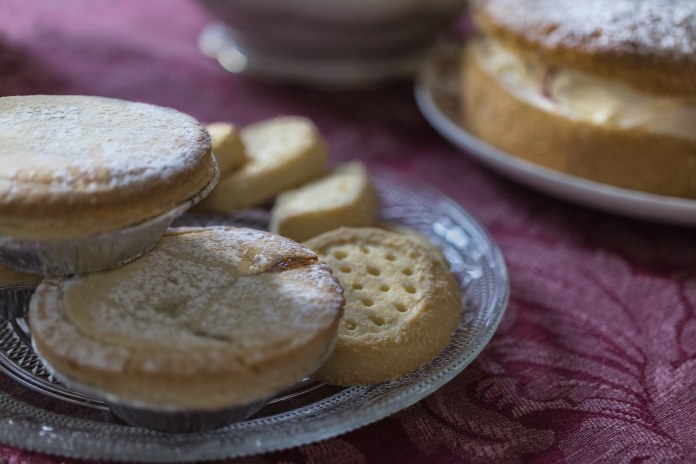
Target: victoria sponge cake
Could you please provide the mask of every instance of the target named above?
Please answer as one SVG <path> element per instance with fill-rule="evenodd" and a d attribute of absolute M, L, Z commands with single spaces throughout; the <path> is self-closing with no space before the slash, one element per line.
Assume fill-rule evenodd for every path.
<path fill-rule="evenodd" d="M 471 133 L 511 154 L 565 173 L 621 187 L 666 195 L 696 198 L 696 2 L 687 0 L 473 0 L 471 10 L 479 34 L 467 44 L 462 67 L 463 126 Z"/>
<path fill-rule="evenodd" d="M 210 146 L 210 138 L 205 128 L 191 117 L 169 108 L 102 97 L 33 95 L 0 98 L 0 236 L 29 240 L 79 238 L 132 225 L 166 212 L 198 193 L 214 178 L 215 168 Z"/>

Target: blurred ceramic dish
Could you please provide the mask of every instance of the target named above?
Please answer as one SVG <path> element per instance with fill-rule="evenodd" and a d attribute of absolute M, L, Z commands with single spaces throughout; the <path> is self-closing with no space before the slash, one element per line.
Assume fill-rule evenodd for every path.
<path fill-rule="evenodd" d="M 427 236 L 439 247 L 450 264 L 463 294 L 461 321 L 447 348 L 432 362 L 401 379 L 381 384 L 343 389 L 306 381 L 275 398 L 253 417 L 206 433 L 186 434 L 164 434 L 124 425 L 113 420 L 100 402 L 70 389 L 50 376 L 31 350 L 26 320 L 22 316 L 22 296 L 29 297 L 26 289 L 14 291 L 5 299 L 0 291 L 0 305 L 18 305 L 18 310 L 5 310 L 6 319 L 0 319 L 0 365 L 9 376 L 0 376 L 0 443 L 21 448 L 79 458 L 127 461 L 201 461 L 248 455 L 278 450 L 328 438 L 360 427 L 403 409 L 430 394 L 452 379 L 474 360 L 495 332 L 507 305 L 509 285 L 506 269 L 500 250 L 483 228 L 453 201 L 432 189 L 395 176 L 382 173 L 376 176 L 376 186 L 383 201 L 383 219 L 414 228 Z M 221 224 L 267 228 L 269 214 L 260 210 L 247 210 L 230 216 L 210 215 L 184 215 L 175 222 L 177 226 Z M 69 415 L 66 402 L 72 403 Z"/>
<path fill-rule="evenodd" d="M 465 153 L 501 174 L 526 185 L 557 197 L 597 209 L 632 217 L 676 224 L 696 225 L 696 200 L 652 194 L 608 185 L 565 174 L 521 159 L 485 143 L 468 132 L 458 124 L 461 102 L 460 61 L 464 39 L 451 39 L 438 44 L 420 70 L 415 86 L 416 101 L 423 115 L 438 132 Z"/>
<path fill-rule="evenodd" d="M 199 41 L 201 50 L 219 61 L 227 70 L 322 87 L 354 87 L 370 85 L 395 78 L 412 76 L 438 35 L 458 17 L 465 4 L 464 0 L 394 0 L 375 2 L 370 0 L 346 1 L 291 1 L 253 0 L 231 1 L 201 0 L 203 4 L 220 22 L 209 26 L 203 31 Z"/>

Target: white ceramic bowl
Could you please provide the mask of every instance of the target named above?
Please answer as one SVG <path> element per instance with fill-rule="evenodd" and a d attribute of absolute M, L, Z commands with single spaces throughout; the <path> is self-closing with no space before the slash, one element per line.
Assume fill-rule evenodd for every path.
<path fill-rule="evenodd" d="M 323 0 L 200 0 L 203 4 L 221 23 L 208 26 L 201 36 L 200 45 L 203 51 L 216 58 L 230 71 L 248 73 L 282 80 L 329 87 L 350 87 L 371 85 L 395 78 L 412 76 L 436 38 L 458 18 L 465 4 L 465 0 Z"/>

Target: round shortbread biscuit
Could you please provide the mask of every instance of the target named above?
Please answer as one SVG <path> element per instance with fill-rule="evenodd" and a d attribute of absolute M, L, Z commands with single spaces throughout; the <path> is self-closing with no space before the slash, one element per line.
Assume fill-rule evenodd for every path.
<path fill-rule="evenodd" d="M 416 240 L 405 235 L 374 228 L 339 228 L 316 237 L 304 243 L 331 266 L 343 287 L 346 300 L 345 312 L 339 327 L 337 344 L 329 359 L 317 373 L 317 378 L 331 384 L 345 386 L 379 383 L 405 375 L 430 361 L 446 347 L 460 320 L 461 299 L 458 285 L 446 266 Z"/>
<path fill-rule="evenodd" d="M 432 257 L 442 262 L 446 267 L 450 267 L 441 249 L 431 242 L 429 238 L 415 230 L 395 223 L 385 222 L 380 222 L 378 227 L 388 231 L 400 234 L 405 235 L 421 244 L 424 248 L 428 250 Z"/>
<path fill-rule="evenodd" d="M 307 248 L 291 240 L 265 232 L 245 228 L 212 227 L 207 228 L 173 229 L 145 256 L 116 270 L 45 280 L 36 290 L 30 302 L 29 321 L 37 354 L 63 378 L 79 386 L 87 387 L 116 403 L 134 403 L 152 407 L 170 407 L 186 410 L 214 410 L 263 400 L 309 375 L 321 365 L 333 345 L 344 302 L 341 288 L 329 267 Z"/>
<path fill-rule="evenodd" d="M 215 168 L 210 146 L 210 138 L 205 128 L 189 116 L 169 108 L 103 97 L 34 95 L 5 97 L 0 98 L 0 235 L 23 240 L 46 240 L 84 237 L 133 225 L 167 212 L 199 193 L 214 178 Z"/>

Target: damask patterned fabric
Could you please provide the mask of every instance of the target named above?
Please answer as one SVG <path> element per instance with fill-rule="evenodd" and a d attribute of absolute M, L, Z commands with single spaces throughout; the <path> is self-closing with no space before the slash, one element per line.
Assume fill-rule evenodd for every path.
<path fill-rule="evenodd" d="M 278 114 L 298 114 L 313 118 L 327 138 L 333 162 L 356 158 L 422 179 L 455 199 L 488 227 L 505 255 L 511 279 L 511 302 L 497 334 L 473 364 L 436 393 L 390 417 L 342 436 L 280 452 L 236 460 L 243 463 L 300 462 L 360 463 L 365 462 L 416 463 L 696 463 L 696 234 L 689 228 L 648 223 L 592 211 L 528 190 L 481 168 L 440 138 L 417 112 L 409 82 L 367 91 L 330 93 L 257 81 L 229 74 L 197 50 L 197 35 L 210 18 L 197 3 L 185 0 L 43 1 L 0 0 L 0 95 L 47 93 L 106 95 L 174 107 L 204 121 L 231 120 L 241 125 Z M 12 463 L 78 462 L 0 445 L 0 461 Z"/>

